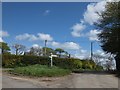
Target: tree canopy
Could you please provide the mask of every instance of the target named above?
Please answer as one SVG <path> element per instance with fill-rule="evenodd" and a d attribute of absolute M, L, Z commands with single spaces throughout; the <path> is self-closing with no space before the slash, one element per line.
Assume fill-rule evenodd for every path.
<path fill-rule="evenodd" d="M 10 49 L 8 45 L 6 45 L 8 44 L 4 42 L 0 42 L 0 47 L 2 55 L 3 54 L 8 53 L 9 50 L 10 52 Z"/>
<path fill-rule="evenodd" d="M 119 70 L 120 72 L 120 47 L 119 49 L 120 43 L 120 2 L 108 2 L 106 6 L 106 10 L 103 13 L 99 14 L 101 18 L 100 18 L 98 22 L 96 23 L 95 24 L 99 30 L 102 30 L 100 34 L 98 36 L 101 43 L 101 45 L 102 49 L 108 53 L 110 53 L 116 55 L 115 59 L 116 61 L 117 70 Z"/>
<path fill-rule="evenodd" d="M 64 50 L 60 48 L 56 48 L 55 51 L 59 53 L 65 52 L 64 51 Z"/>
<path fill-rule="evenodd" d="M 46 56 L 50 56 L 51 52 L 52 54 L 56 54 L 56 53 L 52 48 L 44 47 L 43 46 L 43 51 L 45 51 L 46 48 Z M 44 52 L 42 53 L 45 54 Z"/>

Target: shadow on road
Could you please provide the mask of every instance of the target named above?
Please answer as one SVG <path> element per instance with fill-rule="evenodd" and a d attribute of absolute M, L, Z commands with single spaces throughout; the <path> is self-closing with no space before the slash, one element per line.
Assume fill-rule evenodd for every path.
<path fill-rule="evenodd" d="M 73 73 L 88 74 L 95 74 L 102 75 L 115 74 L 116 76 L 116 71 L 86 71 L 74 70 Z"/>

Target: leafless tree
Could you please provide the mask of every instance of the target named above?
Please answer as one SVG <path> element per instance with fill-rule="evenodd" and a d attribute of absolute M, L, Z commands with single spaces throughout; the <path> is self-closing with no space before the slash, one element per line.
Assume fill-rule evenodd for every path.
<path fill-rule="evenodd" d="M 25 50 L 25 46 L 20 44 L 15 44 L 12 46 L 15 50 L 16 55 L 19 55 L 24 54 Z"/>
<path fill-rule="evenodd" d="M 96 64 L 97 65 L 101 65 L 102 63 L 101 59 L 104 59 L 105 57 L 98 54 L 94 54 L 93 57 L 93 59 Z"/>
<path fill-rule="evenodd" d="M 42 52 L 42 49 L 38 47 L 31 47 L 29 53 L 30 55 L 41 56 Z"/>

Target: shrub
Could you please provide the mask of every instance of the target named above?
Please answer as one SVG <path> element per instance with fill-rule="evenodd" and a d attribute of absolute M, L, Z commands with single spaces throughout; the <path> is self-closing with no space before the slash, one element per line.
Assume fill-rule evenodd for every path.
<path fill-rule="evenodd" d="M 23 57 L 21 61 L 21 63 L 25 64 L 26 66 L 29 65 L 39 64 L 44 65 L 49 65 L 50 61 L 51 60 L 47 57 L 46 57 L 32 56 L 28 55 L 30 56 L 26 55 L 23 55 L 25 56 L 21 56 Z"/>
<path fill-rule="evenodd" d="M 99 70 L 97 71 L 103 70 L 103 67 L 98 65 L 97 64 L 95 70 Z"/>
<path fill-rule="evenodd" d="M 5 67 L 11 68 L 12 67 L 23 66 L 34 65 L 35 64 L 48 65 L 50 61 L 48 57 L 43 57 L 33 56 L 19 55 L 2 55 L 2 66 Z"/>
<path fill-rule="evenodd" d="M 22 63 L 21 62 L 22 57 L 20 56 L 12 55 L 8 54 L 10 55 L 5 54 L 3 55 L 2 56 L 2 66 L 7 67 L 11 67 L 9 68 L 13 67 L 18 66 Z"/>
<path fill-rule="evenodd" d="M 77 60 L 74 60 L 74 64 L 76 69 L 82 69 L 82 61 L 79 60 L 79 59 L 75 59 Z"/>
<path fill-rule="evenodd" d="M 45 65 L 40 65 L 36 64 L 38 65 L 32 65 L 24 67 L 19 67 L 15 68 L 12 72 L 13 73 L 21 75 L 34 76 L 39 77 L 46 76 L 50 77 L 55 76 L 62 76 L 67 75 L 71 73 L 71 71 L 66 69 L 62 69 L 58 67 L 54 66 L 51 68 Z"/>
<path fill-rule="evenodd" d="M 53 58 L 53 64 L 56 66 L 67 69 L 71 69 L 74 68 L 73 64 L 72 59 L 64 58 Z"/>
<path fill-rule="evenodd" d="M 67 69 L 72 69 L 70 70 L 74 69 L 78 69 L 82 68 L 82 63 L 80 59 L 70 58 L 53 58 L 53 63 L 55 66 L 59 66 L 59 67 Z"/>
<path fill-rule="evenodd" d="M 94 70 L 96 67 L 96 65 L 94 61 L 90 60 L 82 60 L 82 68 L 85 69 L 90 69 Z"/>

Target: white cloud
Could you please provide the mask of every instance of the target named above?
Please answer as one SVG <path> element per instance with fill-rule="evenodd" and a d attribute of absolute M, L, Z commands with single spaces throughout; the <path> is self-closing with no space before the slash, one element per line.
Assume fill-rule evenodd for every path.
<path fill-rule="evenodd" d="M 24 40 L 29 38 L 31 36 L 27 33 L 26 33 L 22 35 L 17 35 L 16 38 L 18 40 Z"/>
<path fill-rule="evenodd" d="M 78 49 L 74 55 L 74 57 L 82 59 L 90 58 L 91 56 L 90 55 L 90 51 L 85 50 L 83 49 L 79 49 L 79 51 Z M 106 54 L 103 50 L 97 50 L 93 52 L 93 55 L 99 55 L 106 58 L 99 59 L 101 60 L 100 61 L 106 62 L 106 59 L 107 61 L 109 56 L 110 58 L 110 54 Z"/>
<path fill-rule="evenodd" d="M 8 37 L 9 35 L 7 31 L 0 30 L 0 42 L 4 42 L 3 37 Z"/>
<path fill-rule="evenodd" d="M 4 42 L 1 36 L 0 38 L 0 42 Z"/>
<path fill-rule="evenodd" d="M 76 43 L 72 42 L 66 42 L 62 43 L 53 41 L 54 42 L 52 42 L 49 44 L 55 48 L 61 48 L 70 52 L 73 52 L 71 53 L 72 57 L 73 57 L 77 58 L 82 59 L 90 58 L 90 51 L 88 51 L 81 48 L 83 47 L 80 47 L 80 45 Z M 95 50 L 97 51 L 93 52 L 93 54 L 97 54 L 107 58 L 107 57 L 111 56 L 110 55 L 105 53 L 104 51 L 100 50 Z M 103 60 L 102 58 L 101 61 Z M 107 60 L 109 59 L 105 59 Z M 36 46 L 37 46 L 37 45 L 36 44 Z"/>
<path fill-rule="evenodd" d="M 105 9 L 106 1 L 101 1 L 101 2 L 89 4 L 87 7 L 87 9 L 85 13 L 83 14 L 84 18 L 84 21 L 90 24 L 91 25 L 92 25 L 99 20 L 100 16 L 96 13 L 97 11 L 100 15 L 101 12 L 105 11 Z"/>
<path fill-rule="evenodd" d="M 45 40 L 52 41 L 53 39 L 49 34 L 39 33 L 35 36 L 36 35 L 26 33 L 25 34 L 17 35 L 16 38 L 18 40 L 25 40 L 32 41 L 41 40 Z"/>
<path fill-rule="evenodd" d="M 26 33 L 21 35 L 16 36 L 16 39 L 19 40 L 25 40 L 34 41 L 38 39 L 36 36 L 31 34 Z"/>
<path fill-rule="evenodd" d="M 90 51 L 85 50 L 83 49 L 79 49 L 79 51 L 78 49 L 74 55 L 74 57 L 82 59 L 90 58 L 91 56 L 90 55 Z M 105 59 L 100 59 L 100 61 L 102 61 L 107 62 L 105 61 L 109 59 L 107 58 L 111 55 L 110 54 L 106 54 L 103 50 L 97 50 L 93 52 L 93 55 L 99 55 L 105 57 L 106 57 L 106 59 L 104 58 Z"/>
<path fill-rule="evenodd" d="M 88 51 L 86 50 L 81 50 L 81 53 L 86 53 Z"/>
<path fill-rule="evenodd" d="M 51 44 L 52 46 L 56 48 L 57 47 L 61 46 L 60 43 L 53 41 Z"/>
<path fill-rule="evenodd" d="M 34 41 L 38 40 L 37 36 L 33 35 L 31 35 L 29 39 L 29 41 Z"/>
<path fill-rule="evenodd" d="M 0 37 L 5 37 L 9 36 L 8 32 L 6 31 L 0 30 Z"/>
<path fill-rule="evenodd" d="M 81 49 L 82 50 L 78 50 L 74 55 L 74 57 L 78 58 L 83 59 L 89 58 L 90 54 L 87 50 Z"/>
<path fill-rule="evenodd" d="M 66 42 L 61 46 L 66 49 L 78 50 L 80 47 L 77 43 L 71 42 Z"/>
<path fill-rule="evenodd" d="M 97 34 L 98 34 L 102 31 L 100 30 L 90 30 L 90 32 L 85 35 L 90 39 L 88 40 L 94 41 L 98 41 L 98 37 Z"/>
<path fill-rule="evenodd" d="M 62 48 L 66 50 L 76 50 L 80 49 L 80 48 L 79 44 L 72 42 L 58 43 L 60 42 L 52 42 L 51 45 L 56 48 Z"/>
<path fill-rule="evenodd" d="M 35 48 L 41 48 L 41 46 L 37 44 L 33 44 L 32 47 Z"/>
<path fill-rule="evenodd" d="M 45 40 L 52 41 L 53 39 L 49 34 L 39 33 L 38 34 L 40 40 Z"/>
<path fill-rule="evenodd" d="M 98 55 L 104 56 L 105 54 L 106 53 L 101 50 L 95 50 L 97 51 L 93 53 L 98 54 L 100 54 Z"/>
<path fill-rule="evenodd" d="M 86 27 L 83 23 L 83 22 L 79 23 L 76 24 L 72 26 L 74 27 L 70 28 L 74 31 L 71 32 L 72 36 L 77 37 L 81 37 L 83 35 L 81 33 L 85 28 Z"/>
<path fill-rule="evenodd" d="M 80 20 L 80 22 L 74 25 L 73 24 L 72 30 L 74 31 L 71 32 L 72 36 L 76 37 L 80 37 L 85 35 L 83 32 L 83 31 L 85 28 L 87 23 L 91 25 L 92 25 L 96 22 L 99 22 L 97 21 L 101 18 L 100 17 L 97 13 L 101 14 L 104 10 L 105 12 L 105 6 L 107 1 L 101 1 L 97 3 L 91 3 L 87 5 L 87 9 L 86 10 L 83 14 L 83 19 Z M 90 37 L 90 40 L 94 40 L 92 39 L 96 37 L 91 38 L 93 37 Z"/>

